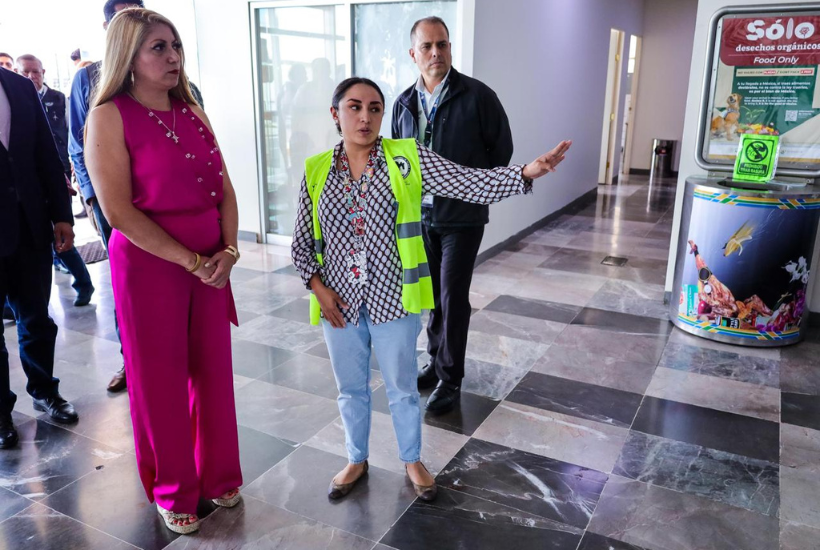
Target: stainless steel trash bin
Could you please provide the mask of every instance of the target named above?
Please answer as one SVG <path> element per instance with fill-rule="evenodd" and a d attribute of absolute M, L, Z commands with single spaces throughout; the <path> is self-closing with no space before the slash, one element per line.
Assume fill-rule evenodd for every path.
<path fill-rule="evenodd" d="M 672 177 L 672 165 L 674 157 L 674 152 L 676 141 L 656 138 L 653 141 L 651 163 L 651 169 L 650 174 L 654 177 Z"/>

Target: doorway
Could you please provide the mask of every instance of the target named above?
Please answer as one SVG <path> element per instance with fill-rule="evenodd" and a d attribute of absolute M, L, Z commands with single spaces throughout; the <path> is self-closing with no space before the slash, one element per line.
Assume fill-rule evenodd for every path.
<path fill-rule="evenodd" d="M 633 140 L 635 110 L 637 103 L 637 96 L 640 67 L 641 37 L 631 34 L 627 64 L 627 80 L 625 84 L 628 92 L 625 98 L 625 113 L 621 139 L 622 151 L 619 174 L 619 182 L 628 176 L 630 171 Z"/>
<path fill-rule="evenodd" d="M 621 72 L 621 63 L 625 32 L 615 29 L 610 30 L 610 41 L 608 57 L 605 102 L 602 129 L 601 151 L 599 169 L 598 183 L 608 185 L 613 184 L 614 174 L 616 149 L 617 125 L 619 105 Z"/>

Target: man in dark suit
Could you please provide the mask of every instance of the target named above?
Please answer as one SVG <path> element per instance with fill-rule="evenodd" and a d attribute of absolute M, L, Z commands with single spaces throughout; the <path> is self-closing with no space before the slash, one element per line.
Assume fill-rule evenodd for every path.
<path fill-rule="evenodd" d="M 52 271 L 52 244 L 59 253 L 73 246 L 73 221 L 63 167 L 56 149 L 48 122 L 36 90 L 29 80 L 4 69 L 0 69 L 0 304 L 7 299 L 15 313 L 21 362 L 28 379 L 27 392 L 33 397 L 35 410 L 47 412 L 55 421 L 66 423 L 76 422 L 78 417 L 72 405 L 64 400 L 58 392 L 59 380 L 52 375 L 57 327 L 48 315 L 49 289 Z M 17 396 L 10 390 L 8 354 L 0 325 L 0 449 L 16 446 L 18 438 L 11 415 Z"/>
<path fill-rule="evenodd" d="M 411 56 L 421 72 L 419 80 L 398 97 L 393 107 L 392 134 L 393 138 L 414 138 L 447 159 L 468 167 L 485 169 L 508 165 L 513 153 L 512 135 L 506 114 L 496 94 L 482 82 L 461 74 L 453 67 L 448 28 L 442 19 L 433 16 L 416 21 L 411 30 Z M 464 372 L 471 309 L 469 294 L 474 265 L 489 216 L 489 206 L 469 203 L 455 199 L 428 196 L 422 201 L 423 238 L 433 285 L 435 308 L 431 311 L 427 329 L 430 362 L 419 370 L 418 388 L 437 386 L 425 404 L 428 411 L 438 413 L 449 411 L 458 404 Z"/>
<path fill-rule="evenodd" d="M 45 73 L 42 63 L 38 58 L 30 54 L 25 54 L 17 58 L 15 72 L 31 80 L 34 85 L 45 111 L 55 144 L 65 173 L 66 183 L 71 194 L 77 194 L 70 186 L 71 176 L 71 165 L 68 152 L 68 126 L 66 117 L 67 111 L 66 99 L 64 94 L 47 86 L 44 81 Z M 89 305 L 94 289 L 91 278 L 84 261 L 76 248 L 72 247 L 70 249 L 54 254 L 54 266 L 70 273 L 74 279 L 73 287 L 77 293 L 77 297 L 74 302 L 75 307 Z"/>

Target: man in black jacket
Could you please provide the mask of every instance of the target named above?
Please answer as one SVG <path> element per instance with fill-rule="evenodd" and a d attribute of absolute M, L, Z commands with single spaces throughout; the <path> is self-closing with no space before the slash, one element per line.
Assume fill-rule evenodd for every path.
<path fill-rule="evenodd" d="M 482 82 L 458 73 L 452 66 L 451 47 L 447 25 L 439 17 L 427 17 L 416 22 L 411 31 L 411 56 L 421 71 L 420 79 L 396 100 L 393 111 L 392 134 L 394 138 L 414 138 L 447 159 L 472 168 L 491 168 L 509 165 L 513 150 L 512 137 L 508 119 L 496 94 Z M 418 371 L 419 388 L 436 386 L 426 405 L 427 410 L 436 413 L 452 409 L 460 400 L 470 316 L 469 290 L 475 261 L 489 216 L 488 206 L 467 203 L 456 199 L 425 197 L 422 210 L 423 236 L 435 294 L 435 309 L 431 311 L 427 331 L 430 362 Z"/>
<path fill-rule="evenodd" d="M 54 242 L 58 252 L 73 247 L 73 219 L 63 170 L 41 102 L 30 80 L 0 68 L 0 304 L 7 299 L 15 312 L 21 362 L 28 379 L 27 390 L 34 400 L 34 409 L 48 413 L 54 420 L 67 423 L 77 421 L 77 415 L 72 406 L 61 397 L 58 391 L 59 380 L 52 375 L 57 328 L 48 314 L 48 304 L 52 261 L 51 247 Z M 10 415 L 17 398 L 10 388 L 8 355 L 0 324 L 0 448 L 12 448 L 19 440 Z"/>

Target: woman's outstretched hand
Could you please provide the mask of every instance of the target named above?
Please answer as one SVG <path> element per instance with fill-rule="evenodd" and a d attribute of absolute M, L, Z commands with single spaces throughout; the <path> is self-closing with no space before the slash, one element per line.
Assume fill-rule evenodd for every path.
<path fill-rule="evenodd" d="M 572 143 L 572 140 L 566 140 L 559 143 L 554 149 L 538 158 L 523 168 L 523 177 L 530 179 L 536 179 L 550 172 L 554 172 L 556 168 L 565 158 L 565 154 L 569 149 Z"/>

